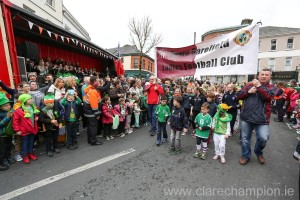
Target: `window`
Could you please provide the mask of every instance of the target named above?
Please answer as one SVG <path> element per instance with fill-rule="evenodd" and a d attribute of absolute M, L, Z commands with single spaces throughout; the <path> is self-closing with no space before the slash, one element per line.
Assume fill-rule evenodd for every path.
<path fill-rule="evenodd" d="M 52 7 L 54 7 L 54 0 L 46 0 L 46 3 Z"/>
<path fill-rule="evenodd" d="M 261 52 L 261 41 L 259 41 L 259 52 Z"/>
<path fill-rule="evenodd" d="M 275 70 L 275 58 L 269 58 L 268 65 L 268 66 L 272 71 L 273 73 Z"/>
<path fill-rule="evenodd" d="M 142 63 L 142 67 L 143 65 L 142 69 L 145 69 L 145 60 L 143 58 Z"/>
<path fill-rule="evenodd" d="M 152 63 L 150 63 L 150 70 L 152 73 Z"/>
<path fill-rule="evenodd" d="M 291 71 L 292 65 L 292 57 L 288 57 L 285 59 L 284 70 L 287 71 Z"/>
<path fill-rule="evenodd" d="M 148 65 L 147 69 L 149 72 L 150 68 L 150 63 L 151 65 L 150 61 L 148 61 Z"/>
<path fill-rule="evenodd" d="M 138 68 L 138 59 L 136 58 L 134 58 L 134 68 Z"/>
<path fill-rule="evenodd" d="M 277 43 L 276 39 L 272 39 L 271 42 L 271 49 L 269 50 L 275 51 L 276 49 L 276 41 Z"/>
<path fill-rule="evenodd" d="M 23 8 L 28 11 L 34 14 L 35 14 L 35 11 L 27 6 L 23 4 Z"/>
<path fill-rule="evenodd" d="M 258 73 L 260 70 L 260 59 L 258 59 L 257 68 Z"/>
<path fill-rule="evenodd" d="M 287 43 L 287 47 L 285 48 L 289 49 L 293 49 L 294 38 L 288 38 Z"/>

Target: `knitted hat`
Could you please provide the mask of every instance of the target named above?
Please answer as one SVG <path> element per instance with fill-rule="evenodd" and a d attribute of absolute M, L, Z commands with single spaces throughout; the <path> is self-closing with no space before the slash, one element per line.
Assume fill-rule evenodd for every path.
<path fill-rule="evenodd" d="M 36 72 L 32 72 L 28 74 L 28 79 L 31 75 L 32 76 L 38 77 L 37 76 Z"/>
<path fill-rule="evenodd" d="M 18 101 L 20 101 L 21 105 L 22 108 L 25 114 L 24 117 L 26 118 L 30 118 L 31 116 L 29 110 L 26 108 L 24 104 L 29 100 L 33 97 L 32 96 L 28 94 L 23 94 L 19 96 Z M 33 104 L 30 106 L 33 108 L 34 114 L 36 114 L 40 112 L 41 111 L 37 110 L 36 106 Z"/>
<path fill-rule="evenodd" d="M 4 105 L 5 104 L 11 102 L 9 100 L 4 93 L 0 92 L 0 106 Z"/>
<path fill-rule="evenodd" d="M 46 94 L 48 95 L 44 96 L 44 102 L 45 104 L 54 103 L 54 100 L 55 98 L 53 94 Z"/>

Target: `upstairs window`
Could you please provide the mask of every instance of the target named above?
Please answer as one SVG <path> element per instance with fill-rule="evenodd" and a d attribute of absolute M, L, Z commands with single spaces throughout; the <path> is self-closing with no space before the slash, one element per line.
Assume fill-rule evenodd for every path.
<path fill-rule="evenodd" d="M 138 68 L 138 59 L 136 58 L 134 58 L 134 68 Z"/>
<path fill-rule="evenodd" d="M 294 42 L 294 38 L 288 38 L 287 43 L 287 44 L 286 48 L 289 49 L 293 49 Z"/>
<path fill-rule="evenodd" d="M 52 7 L 54 8 L 54 0 L 46 0 L 46 3 Z"/>
<path fill-rule="evenodd" d="M 271 42 L 271 49 L 269 50 L 274 51 L 276 50 L 276 46 L 277 40 L 276 39 L 272 39 Z"/>

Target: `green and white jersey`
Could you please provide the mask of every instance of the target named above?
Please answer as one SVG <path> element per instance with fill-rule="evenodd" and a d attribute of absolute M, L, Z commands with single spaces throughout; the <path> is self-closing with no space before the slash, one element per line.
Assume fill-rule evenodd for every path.
<path fill-rule="evenodd" d="M 211 129 L 212 123 L 212 118 L 208 113 L 204 115 L 201 113 L 200 113 L 196 116 L 195 121 L 196 125 L 200 127 L 210 127 Z M 206 130 L 199 130 L 199 128 L 196 128 L 196 136 L 199 137 L 204 138 L 208 138 L 210 133 L 210 129 Z"/>

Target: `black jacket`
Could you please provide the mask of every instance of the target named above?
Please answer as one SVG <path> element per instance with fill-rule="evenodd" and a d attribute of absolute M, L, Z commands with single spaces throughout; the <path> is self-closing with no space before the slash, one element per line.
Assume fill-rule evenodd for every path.
<path fill-rule="evenodd" d="M 201 94 L 198 96 L 194 96 L 191 100 L 191 106 L 193 106 L 193 111 L 195 111 L 200 112 L 202 104 L 207 101 L 205 97 Z"/>
<path fill-rule="evenodd" d="M 180 131 L 184 129 L 182 128 L 188 128 L 188 119 L 185 111 L 183 107 L 177 108 L 178 107 L 174 107 L 174 110 L 173 108 L 172 113 L 170 119 L 170 125 L 173 130 L 178 130 Z"/>

